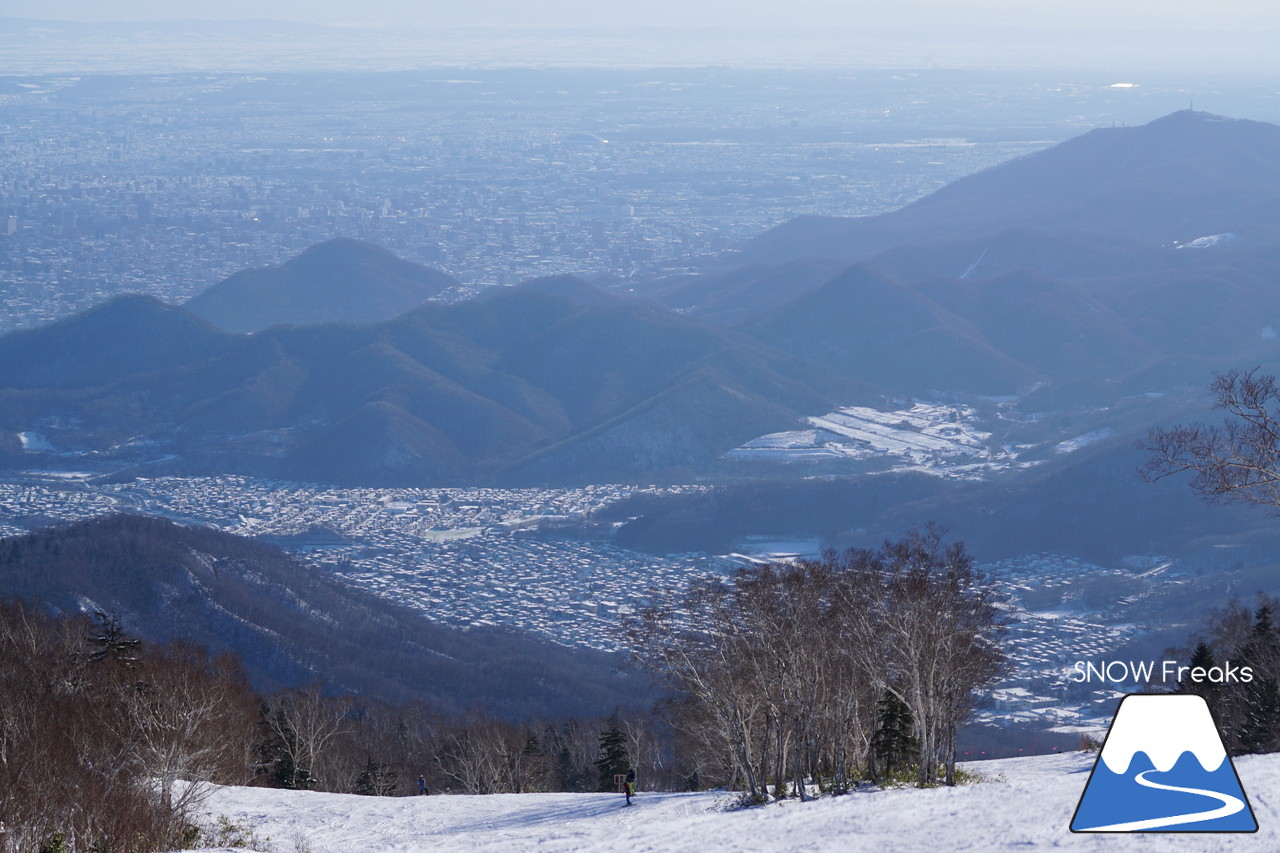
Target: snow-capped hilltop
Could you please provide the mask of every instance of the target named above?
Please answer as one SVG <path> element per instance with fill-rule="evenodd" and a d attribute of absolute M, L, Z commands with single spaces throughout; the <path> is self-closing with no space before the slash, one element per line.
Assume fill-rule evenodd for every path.
<path fill-rule="evenodd" d="M 1205 771 L 1215 772 L 1227 756 L 1209 710 L 1202 698 L 1196 695 L 1152 694 L 1128 696 L 1123 700 L 1103 749 L 1101 759 L 1114 774 L 1126 774 L 1134 756 L 1139 752 L 1145 753 L 1159 772 L 1167 772 L 1173 768 L 1183 753 L 1191 751 Z"/>

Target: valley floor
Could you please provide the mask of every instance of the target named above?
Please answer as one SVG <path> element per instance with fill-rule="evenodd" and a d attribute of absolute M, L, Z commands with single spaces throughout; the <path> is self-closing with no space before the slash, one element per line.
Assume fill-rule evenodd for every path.
<path fill-rule="evenodd" d="M 625 851 L 629 853 L 666 853 L 670 851 L 748 851 L 755 853 L 872 850 L 882 853 L 925 851 L 1020 851 L 1046 849 L 1128 851 L 1274 851 L 1280 848 L 1280 755 L 1237 758 L 1236 767 L 1261 829 L 1255 834 L 1072 834 L 1067 829 L 1094 760 L 1094 754 L 1074 754 L 984 762 L 967 765 L 991 781 L 954 789 L 904 790 L 857 794 L 805 804 L 792 801 L 744 811 L 725 811 L 732 797 L 723 793 L 640 793 L 633 808 L 624 807 L 621 795 L 544 794 L 383 798 L 245 788 L 218 788 L 205 804 L 212 820 L 221 815 L 252 830 L 265 850 L 277 853 L 408 853 L 412 851 Z"/>

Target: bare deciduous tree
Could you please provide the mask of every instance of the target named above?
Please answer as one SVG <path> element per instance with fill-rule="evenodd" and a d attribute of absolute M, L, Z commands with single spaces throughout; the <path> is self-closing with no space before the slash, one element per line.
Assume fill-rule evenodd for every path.
<path fill-rule="evenodd" d="M 527 789 L 540 772 L 538 757 L 528 750 L 529 740 L 512 724 L 473 716 L 443 732 L 436 760 L 440 771 L 464 792 L 470 794 L 519 793 Z"/>
<path fill-rule="evenodd" d="M 272 697 L 266 718 L 275 738 L 280 760 L 285 765 L 279 775 L 288 788 L 315 787 L 325 790 L 331 748 L 347 727 L 347 718 L 354 704 L 350 697 L 336 698 L 325 696 L 321 684 L 316 683 L 302 689 L 290 690 Z"/>
<path fill-rule="evenodd" d="M 128 650 L 128 655 L 101 654 L 100 633 L 83 617 L 55 617 L 20 604 L 0 604 L 0 822 L 5 828 L 0 847 L 7 851 L 48 849 L 161 851 L 181 846 L 193 816 L 192 801 L 162 792 L 178 777 L 224 782 L 243 781 L 244 766 L 236 763 L 243 731 L 230 738 L 220 718 L 226 707 L 210 716 L 204 699 L 226 676 L 196 648 L 154 647 L 134 642 L 117 626 L 113 631 L 117 648 Z M 196 720 L 212 727 L 208 732 L 194 731 L 188 724 Z M 203 684 L 211 690 L 187 691 L 179 686 Z"/>
<path fill-rule="evenodd" d="M 1258 373 L 1259 367 L 1248 370 L 1234 370 L 1216 375 L 1211 385 L 1216 408 L 1226 411 L 1229 416 L 1219 425 L 1195 423 L 1152 429 L 1139 445 L 1151 455 L 1138 473 L 1150 483 L 1183 472 L 1192 474 L 1191 488 L 1211 501 L 1257 503 L 1280 513 L 1280 393 L 1274 376 Z"/>
<path fill-rule="evenodd" d="M 871 671 L 877 684 L 903 701 L 913 714 L 922 758 L 919 769 L 919 785 L 936 784 L 939 764 L 945 768 L 945 783 L 954 784 L 955 731 L 970 712 L 973 690 L 991 682 L 999 675 L 1004 659 L 997 643 L 1003 633 L 1003 620 L 991 588 L 981 583 L 961 543 L 943 548 L 941 531 L 931 527 L 875 551 L 850 551 L 846 557 L 868 583 L 878 586 L 859 619 L 864 646 L 879 647 L 881 655 Z"/>
<path fill-rule="evenodd" d="M 706 578 L 693 582 L 679 603 L 666 601 L 644 609 L 629 623 L 628 635 L 638 661 L 660 675 L 668 687 L 688 695 L 703 713 L 681 715 L 688 735 L 703 744 L 721 747 L 734 757 L 732 763 L 751 799 L 764 799 L 764 768 L 754 759 L 761 754 L 767 755 L 769 734 L 755 738 L 766 700 L 754 684 L 742 677 L 743 661 L 752 655 L 757 637 L 743 630 L 733 605 L 731 585 L 720 578 Z"/>
<path fill-rule="evenodd" d="M 629 621 L 628 636 L 638 662 L 652 669 L 685 698 L 673 723 L 702 747 L 722 749 L 734 776 L 754 801 L 764 800 L 770 780 L 778 797 L 790 786 L 795 796 L 807 797 L 806 780 L 823 776 L 838 790 L 846 790 L 858 764 L 865 765 L 875 724 L 875 703 L 888 691 L 910 707 L 921 748 L 919 785 L 937 784 L 941 768 L 946 784 L 954 784 L 955 732 L 971 712 L 973 690 L 992 682 L 1001 671 L 1003 619 L 991 588 L 983 583 L 962 545 L 942 546 L 942 532 L 930 527 L 878 549 L 828 553 L 820 560 L 745 568 L 732 579 L 699 580 L 679 601 L 654 604 Z"/>
<path fill-rule="evenodd" d="M 162 796 L 177 807 L 193 800 L 203 790 L 199 784 L 216 781 L 248 782 L 245 751 L 238 748 L 247 732 L 252 731 L 256 715 L 255 703 L 236 662 L 227 656 L 210 662 L 204 650 L 181 642 L 153 652 L 132 672 L 130 680 L 121 686 L 120 701 L 125 712 L 120 721 L 136 744 L 134 759 L 142 775 L 160 781 Z M 181 789 L 182 804 L 173 801 L 176 780 L 192 782 Z"/>

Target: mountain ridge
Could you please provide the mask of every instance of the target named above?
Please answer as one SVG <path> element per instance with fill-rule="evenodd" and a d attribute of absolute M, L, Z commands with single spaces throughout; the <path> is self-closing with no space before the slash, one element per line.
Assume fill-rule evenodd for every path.
<path fill-rule="evenodd" d="M 458 284 L 457 280 L 440 271 L 401 259 L 380 246 L 349 238 L 337 238 L 312 246 L 279 266 L 240 271 L 206 289 L 185 303 L 187 310 L 230 332 L 255 332 L 277 325 L 310 325 L 328 322 L 370 323 L 391 318 Z"/>
<path fill-rule="evenodd" d="M 1272 203 L 1280 192 L 1280 125 L 1241 119 L 1231 119 L 1187 110 L 1171 114 L 1139 127 L 1099 128 L 1051 147 L 959 179 L 893 212 L 864 218 L 797 217 L 748 242 L 736 264 L 775 264 L 802 258 L 863 258 L 898 246 L 980 238 L 1017 227 L 1063 234 L 1096 233 L 1131 238 L 1152 246 L 1239 230 L 1250 208 L 1269 211 L 1268 227 L 1278 222 Z"/>
<path fill-rule="evenodd" d="M 535 636 L 493 628 L 456 629 L 428 622 L 422 614 L 332 579 L 267 543 L 150 516 L 116 514 L 0 540 L 0 579 L 7 594 L 65 612 L 105 611 L 141 638 L 162 643 L 177 638 L 218 651 L 236 651 L 257 689 L 269 691 L 325 679 L 330 690 L 357 693 L 394 703 L 424 701 L 459 714 L 476 703 L 503 717 L 580 713 L 584 702 L 602 711 L 620 702 L 645 701 L 649 693 L 630 678 L 618 678 L 612 656 L 564 647 Z"/>
<path fill-rule="evenodd" d="M 574 441 L 625 427 L 629 412 L 644 413 L 646 400 L 663 401 L 671 418 L 682 420 L 683 441 L 651 444 L 645 453 L 610 457 L 608 475 L 629 478 L 651 477 L 662 470 L 704 466 L 760 429 L 784 429 L 809 413 L 862 393 L 854 382 L 776 351 L 739 332 L 711 327 L 656 306 L 629 300 L 600 300 L 587 292 L 582 303 L 535 289 L 512 288 L 483 300 L 447 305 L 429 302 L 382 323 L 277 327 L 246 335 L 221 331 L 179 309 L 132 297 L 40 329 L 0 338 L 0 428 L 17 434 L 41 424 L 56 448 L 105 454 L 169 452 L 177 469 L 217 473 L 230 470 L 324 482 L 360 484 L 453 484 L 498 479 L 536 454 L 545 481 L 555 481 L 565 467 L 579 470 Z M 171 335 L 136 354 L 131 338 L 110 334 L 122 322 L 139 326 L 156 317 L 201 330 L 195 352 L 181 335 Z M 78 364 L 120 365 L 107 371 L 93 366 L 41 388 L 32 366 L 50 361 L 50 350 L 67 350 Z M 696 374 L 720 407 L 710 414 L 685 380 Z M 93 357 L 74 345 L 96 341 Z"/>

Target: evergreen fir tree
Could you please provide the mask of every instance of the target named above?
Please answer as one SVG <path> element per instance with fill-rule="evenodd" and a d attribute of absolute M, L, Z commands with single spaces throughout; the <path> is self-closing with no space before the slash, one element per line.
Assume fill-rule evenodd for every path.
<path fill-rule="evenodd" d="M 375 761 L 371 755 L 367 760 L 366 767 L 357 778 L 353 792 L 360 795 L 373 796 L 391 796 L 395 794 L 398 781 L 398 775 L 388 765 Z"/>
<path fill-rule="evenodd" d="M 522 783 L 521 792 L 545 792 L 548 788 L 548 777 L 549 773 L 548 758 L 536 736 L 531 735 L 528 740 L 520 755 L 520 763 L 522 771 Z"/>
<path fill-rule="evenodd" d="M 258 750 L 262 766 L 273 787 L 300 790 L 312 788 L 316 782 L 307 769 L 297 766 L 293 757 L 296 751 L 297 735 L 281 713 L 276 712 L 276 726 L 268 726 L 265 738 L 260 744 Z"/>
<path fill-rule="evenodd" d="M 1274 752 L 1280 744 L 1280 690 L 1274 677 L 1258 678 L 1249 684 L 1246 693 L 1247 704 L 1244 721 L 1238 732 L 1239 750 L 1245 754 L 1254 754 Z"/>
<path fill-rule="evenodd" d="M 887 692 L 877 705 L 877 728 L 872 736 L 870 744 L 873 767 L 873 777 L 886 779 L 894 773 L 919 761 L 919 746 L 913 732 L 914 722 L 909 708 L 896 696 Z"/>
<path fill-rule="evenodd" d="M 555 790 L 578 793 L 592 791 L 597 787 L 593 768 L 587 763 L 588 759 L 576 757 L 570 745 L 578 742 L 581 726 L 577 720 L 570 718 L 561 727 L 559 731 L 549 725 L 543 739 L 548 756 L 555 756 L 552 784 Z"/>
<path fill-rule="evenodd" d="M 575 775 L 573 771 L 573 759 L 568 752 L 568 747 L 561 747 L 556 757 L 556 777 L 559 790 L 577 790 Z"/>
<path fill-rule="evenodd" d="M 1255 615 L 1255 622 L 1243 654 L 1244 662 L 1254 670 L 1254 680 L 1244 685 L 1244 717 L 1237 733 L 1238 750 L 1246 754 L 1267 753 L 1280 749 L 1280 686 L 1274 673 L 1280 654 L 1280 637 L 1275 630 L 1270 605 L 1262 604 Z"/>
<path fill-rule="evenodd" d="M 599 756 L 594 764 L 598 772 L 598 791 L 606 792 L 615 791 L 614 776 L 624 775 L 630 767 L 630 758 L 626 743 L 626 735 L 620 728 L 616 711 L 608 720 L 609 727 L 599 735 Z"/>
<path fill-rule="evenodd" d="M 1210 648 L 1204 640 L 1200 640 L 1193 651 L 1188 665 L 1192 668 L 1202 667 L 1207 670 L 1217 665 Z M 1182 682 L 1185 685 L 1189 682 Z"/>
<path fill-rule="evenodd" d="M 1197 683 L 1191 679 L 1190 673 L 1198 668 L 1207 671 L 1218 665 L 1211 650 L 1206 641 L 1201 640 L 1194 649 L 1189 661 L 1189 669 L 1187 675 L 1179 684 L 1178 688 L 1179 692 L 1196 694 L 1205 698 L 1212 710 L 1217 711 L 1216 705 L 1218 696 L 1217 685 L 1213 682 L 1206 680 Z"/>
<path fill-rule="evenodd" d="M 141 645 L 141 640 L 129 637 L 116 615 L 99 610 L 94 613 L 99 626 L 95 635 L 89 638 L 91 644 L 98 647 L 89 654 L 89 659 L 94 663 L 109 660 L 129 668 L 138 662 L 138 652 Z"/>
<path fill-rule="evenodd" d="M 1252 633 L 1252 637 L 1274 640 L 1275 634 L 1272 610 L 1268 604 L 1262 604 L 1255 614 L 1255 622 Z"/>

